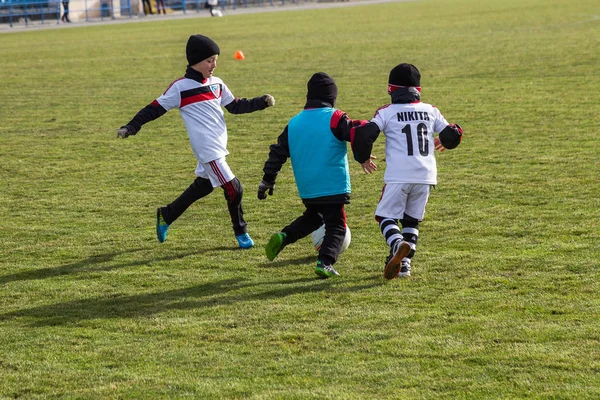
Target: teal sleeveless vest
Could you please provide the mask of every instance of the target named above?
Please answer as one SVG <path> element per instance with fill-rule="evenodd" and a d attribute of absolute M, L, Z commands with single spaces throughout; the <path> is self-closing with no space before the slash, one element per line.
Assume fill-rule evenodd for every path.
<path fill-rule="evenodd" d="M 288 141 L 292 166 L 299 194 L 302 199 L 308 199 L 327 196 L 351 193 L 350 181 L 346 142 L 338 140 L 331 131 L 330 124 L 331 118 L 335 110 L 334 108 L 323 108 L 305 109 L 291 119 L 288 125 Z"/>

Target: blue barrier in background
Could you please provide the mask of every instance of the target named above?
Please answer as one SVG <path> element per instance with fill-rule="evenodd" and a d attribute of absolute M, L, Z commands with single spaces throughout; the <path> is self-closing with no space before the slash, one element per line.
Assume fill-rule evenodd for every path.
<path fill-rule="evenodd" d="M 39 20 L 43 23 L 50 21 L 58 23 L 60 18 L 61 8 L 59 0 L 0 0 L 0 23 L 9 23 L 12 28 L 13 21 L 18 21 L 23 18 L 27 23 L 31 20 Z"/>
<path fill-rule="evenodd" d="M 33 22 L 43 24 L 52 23 L 59 24 L 63 10 L 62 5 L 62 0 L 0 0 L 0 23 L 4 24 L 8 23 L 11 27 L 16 23 L 24 23 L 28 25 Z M 121 0 L 120 4 L 115 9 L 113 0 L 84 0 L 84 9 L 73 8 L 74 2 L 70 2 L 69 16 L 78 15 L 80 20 L 88 21 L 121 18 L 132 18 L 136 15 L 131 11 L 139 8 L 138 0 Z M 166 9 L 172 12 L 194 12 L 198 13 L 206 11 L 211 8 L 207 5 L 207 0 L 163 0 Z M 212 8 L 224 10 L 228 7 L 235 10 L 239 7 L 260 7 L 266 5 L 274 6 L 274 1 L 285 6 L 286 0 L 218 0 L 218 4 Z M 287 0 L 287 3 L 296 4 L 297 0 Z M 157 0 L 150 0 L 155 8 Z M 132 7 L 132 2 L 136 3 L 136 7 Z M 307 3 L 310 0 L 302 0 Z M 143 12 L 143 8 L 137 12 Z M 81 2 L 76 3 L 79 7 Z"/>

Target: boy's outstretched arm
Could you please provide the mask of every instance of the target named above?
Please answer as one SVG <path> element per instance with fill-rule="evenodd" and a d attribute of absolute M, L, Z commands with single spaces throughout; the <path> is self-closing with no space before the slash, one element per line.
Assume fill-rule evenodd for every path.
<path fill-rule="evenodd" d="M 241 98 L 236 98 L 230 103 L 225 106 L 228 111 L 233 114 L 243 114 L 263 110 L 268 107 L 275 105 L 275 101 L 274 97 L 269 94 L 265 94 L 265 95 L 251 99 Z"/>
<path fill-rule="evenodd" d="M 354 155 L 354 159 L 360 163 L 363 164 L 367 162 L 371 159 L 371 155 L 373 144 L 377 139 L 380 133 L 380 128 L 375 122 L 369 122 L 354 129 L 351 144 L 352 142 L 352 150 Z"/>
<path fill-rule="evenodd" d="M 330 127 L 332 132 L 337 139 L 343 141 L 351 142 L 353 134 L 354 134 L 353 130 L 357 127 L 365 124 L 369 121 L 365 120 L 354 120 L 349 118 L 345 112 L 336 109 L 333 114 L 330 121 Z"/>
<path fill-rule="evenodd" d="M 258 188 L 258 199 L 263 200 L 267 198 L 267 190 L 269 195 L 273 195 L 273 192 L 276 178 L 284 163 L 286 162 L 290 155 L 288 141 L 288 128 L 287 125 L 278 138 L 277 143 L 271 145 L 269 155 L 263 169 L 264 175 L 262 180 Z"/>
<path fill-rule="evenodd" d="M 354 150 L 353 140 L 355 136 L 356 128 L 367 124 L 368 120 L 353 120 L 349 118 L 346 113 L 340 110 L 336 110 L 333 115 L 331 121 L 331 130 L 337 139 L 350 142 Z M 369 153 L 369 157 L 363 162 L 361 164 L 363 171 L 368 174 L 375 172 L 377 168 L 376 164 L 372 160 L 377 158 Z"/>
<path fill-rule="evenodd" d="M 133 119 L 127 124 L 121 127 L 117 132 L 117 138 L 125 138 L 131 135 L 135 135 L 141 128 L 144 124 L 151 121 L 156 119 L 165 114 L 168 111 L 164 108 L 155 100 L 139 111 Z"/>

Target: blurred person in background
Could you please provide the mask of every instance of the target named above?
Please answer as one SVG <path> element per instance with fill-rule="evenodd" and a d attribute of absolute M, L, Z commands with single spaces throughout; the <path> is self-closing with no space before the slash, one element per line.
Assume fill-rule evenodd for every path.
<path fill-rule="evenodd" d="M 62 22 L 71 23 L 71 22 L 68 15 L 69 13 L 69 0 L 63 0 L 62 3 L 64 11 L 62 16 L 61 19 Z"/>
<path fill-rule="evenodd" d="M 166 15 L 166 12 L 164 2 L 163 0 L 156 0 L 157 13 L 160 14 L 161 14 L 161 7 L 162 9 L 162 13 Z"/>
<path fill-rule="evenodd" d="M 152 7 L 150 1 L 151 0 L 142 0 L 142 4 L 145 16 L 146 15 L 151 14 L 151 15 L 153 14 Z M 146 10 L 146 5 L 148 10 L 147 12 Z"/>

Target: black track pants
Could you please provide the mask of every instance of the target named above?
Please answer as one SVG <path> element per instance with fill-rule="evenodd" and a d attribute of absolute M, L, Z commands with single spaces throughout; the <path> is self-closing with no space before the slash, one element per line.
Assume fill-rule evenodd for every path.
<path fill-rule="evenodd" d="M 207 179 L 198 177 L 180 196 L 171 203 L 165 207 L 161 208 L 161 212 L 164 219 L 167 224 L 171 224 L 185 212 L 189 206 L 199 199 L 211 193 L 213 189 L 211 182 Z"/>
<path fill-rule="evenodd" d="M 161 208 L 161 212 L 164 219 L 167 224 L 171 224 L 176 220 L 196 201 L 212 193 L 213 187 L 210 180 L 198 177 L 180 196 L 171 203 L 165 207 Z M 240 235 L 247 232 L 247 224 L 243 217 L 242 201 L 243 189 L 239 180 L 235 178 L 222 186 L 230 215 L 234 232 L 236 236 Z"/>
<path fill-rule="evenodd" d="M 230 215 L 233 229 L 236 236 L 238 236 L 247 233 L 247 224 L 243 217 L 242 201 L 243 193 L 243 188 L 240 182 L 236 177 L 222 186 Z"/>
<path fill-rule="evenodd" d="M 309 235 L 324 223 L 326 227 L 326 232 L 324 240 L 319 252 L 319 260 L 328 265 L 333 265 L 337 260 L 345 237 L 346 229 L 346 217 L 344 208 L 344 204 L 305 204 L 306 209 L 303 214 L 282 230 L 287 235 L 286 242 L 291 244 Z"/>

